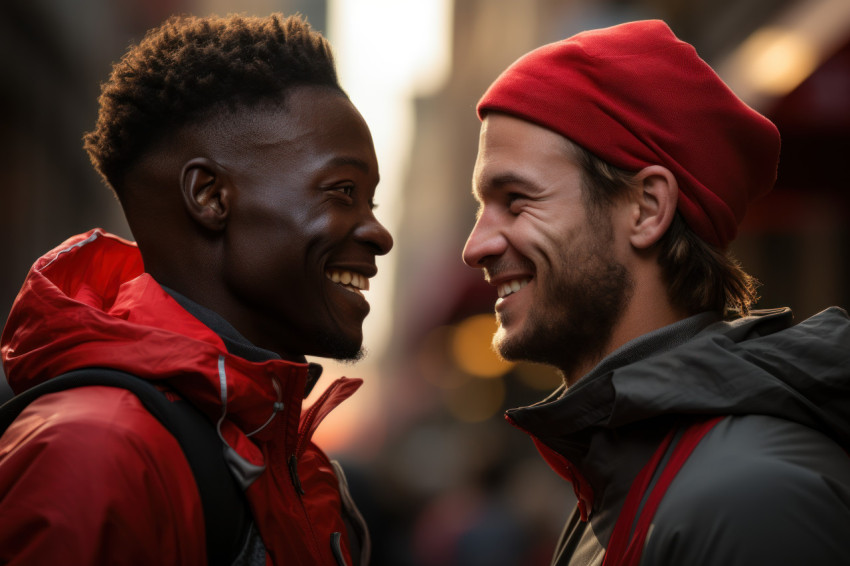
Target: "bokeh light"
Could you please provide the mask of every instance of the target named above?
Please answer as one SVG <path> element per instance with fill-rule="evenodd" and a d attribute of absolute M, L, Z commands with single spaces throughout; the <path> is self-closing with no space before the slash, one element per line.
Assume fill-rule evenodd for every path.
<path fill-rule="evenodd" d="M 492 378 L 501 376 L 508 372 L 515 364 L 505 361 L 496 354 L 492 347 L 492 337 L 497 328 L 497 323 L 494 315 L 480 314 L 468 318 L 457 325 L 452 343 L 452 351 L 454 360 L 458 367 L 474 376 L 484 378 Z"/>
<path fill-rule="evenodd" d="M 818 54 L 815 48 L 807 38 L 791 31 L 774 28 L 765 28 L 755 33 L 742 47 L 741 52 L 749 75 L 755 87 L 772 95 L 783 95 L 798 86 L 805 78 L 809 76 L 818 63 Z"/>

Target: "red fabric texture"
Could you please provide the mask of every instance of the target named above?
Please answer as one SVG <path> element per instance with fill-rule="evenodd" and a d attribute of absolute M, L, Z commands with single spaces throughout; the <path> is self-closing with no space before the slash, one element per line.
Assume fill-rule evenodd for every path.
<path fill-rule="evenodd" d="M 302 400 L 307 380 L 307 365 L 278 360 L 255 363 L 228 354 L 219 336 L 179 306 L 145 271 L 136 245 L 96 229 L 68 240 L 36 262 L 16 300 L 0 341 L 0 348 L 9 384 L 18 392 L 64 372 L 87 366 L 111 367 L 136 374 L 188 399 L 216 422 L 227 411 L 220 430 L 228 443 L 244 460 L 267 467 L 246 493 L 271 564 L 336 566 L 330 542 L 332 532 L 345 533 L 337 479 L 328 458 L 309 440 L 322 418 L 360 386 L 362 380 L 339 378 L 305 415 L 311 415 L 302 424 Z M 128 391 L 94 386 L 48 395 L 31 404 L 0 440 L 0 564 L 202 564 L 206 562 L 201 507 L 191 472 L 178 444 Z M 273 380 L 282 388 L 284 408 L 267 427 L 248 439 L 247 434 L 260 428 L 269 418 L 278 399 Z M 305 495 L 299 497 L 289 475 L 288 458 L 298 451 L 298 473 Z M 220 364 L 226 380 L 226 409 L 221 402 Z M 343 552 L 351 564 L 347 536 L 343 536 Z"/>
<path fill-rule="evenodd" d="M 0 439 L 0 563 L 11 565 L 67 564 L 71 565 L 150 564 L 205 565 L 203 515 L 193 476 L 176 440 L 143 408 L 137 398 L 127 391 L 102 386 L 77 389 L 73 398 L 61 393 L 43 396 L 31 405 Z"/>
<path fill-rule="evenodd" d="M 539 48 L 520 58 L 501 74 L 480 99 L 477 109 L 482 120 L 488 112 L 497 111 L 513 115 L 557 132 L 618 168 L 636 172 L 650 165 L 663 165 L 672 171 L 679 184 L 678 209 L 693 231 L 707 242 L 723 249 L 733 240 L 749 203 L 771 190 L 776 179 L 780 142 L 778 130 L 769 120 L 742 102 L 698 55 L 692 46 L 679 40 L 664 22 L 650 19 L 582 33 Z"/>

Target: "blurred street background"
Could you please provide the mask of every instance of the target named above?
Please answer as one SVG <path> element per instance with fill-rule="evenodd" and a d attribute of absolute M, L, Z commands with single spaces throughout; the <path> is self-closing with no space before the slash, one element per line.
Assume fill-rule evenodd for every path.
<path fill-rule="evenodd" d="M 849 0 L 0 0 L 0 322 L 4 322 L 25 274 L 35 259 L 71 235 L 99 226 L 132 240 L 116 200 L 95 174 L 82 147 L 81 136 L 95 124 L 99 86 L 130 43 L 172 14 L 300 12 L 333 43 L 341 82 L 372 128 L 381 169 L 377 215 L 395 236 L 396 248 L 378 263 L 380 272 L 367 295 L 373 307 L 365 328 L 368 358 L 350 367 L 326 363 L 325 381 L 342 374 L 366 379 L 363 389 L 318 429 L 318 442 L 345 465 L 356 497 L 373 530 L 374 566 L 532 566 L 548 564 L 555 538 L 574 504 L 571 488 L 544 465 L 526 436 L 503 421 L 504 409 L 542 400 L 560 381 L 547 367 L 501 362 L 490 350 L 495 292 L 461 261 L 461 250 L 475 217 L 469 182 L 477 148 L 479 124 L 474 109 L 480 94 L 507 65 L 529 50 L 584 30 L 636 19 L 662 18 L 700 53 L 744 100 L 778 124 L 783 141 L 777 188 L 746 218 L 732 251 L 762 283 L 760 307 L 792 306 L 799 321 L 833 304 L 850 307 L 850 23 Z M 0 380 L 0 397 L 10 394 Z"/>

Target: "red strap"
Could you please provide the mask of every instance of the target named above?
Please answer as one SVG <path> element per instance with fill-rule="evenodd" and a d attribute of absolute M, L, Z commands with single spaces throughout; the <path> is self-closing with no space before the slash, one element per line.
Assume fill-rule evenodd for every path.
<path fill-rule="evenodd" d="M 655 513 L 670 484 L 701 440 L 724 416 L 698 422 L 687 427 L 674 447 L 670 457 L 647 500 L 633 533 L 629 536 L 640 504 L 659 465 L 673 440 L 678 428 L 671 430 L 651 458 L 638 475 L 634 481 L 619 516 L 606 551 L 603 566 L 638 566 L 649 529 Z"/>

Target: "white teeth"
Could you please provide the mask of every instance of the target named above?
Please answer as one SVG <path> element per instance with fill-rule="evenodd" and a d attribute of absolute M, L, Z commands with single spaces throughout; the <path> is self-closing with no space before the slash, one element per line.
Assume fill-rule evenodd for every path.
<path fill-rule="evenodd" d="M 351 290 L 369 290 L 369 279 L 364 275 L 355 272 L 344 270 L 331 270 L 326 272 L 326 277 L 335 283 L 338 283 Z"/>
<path fill-rule="evenodd" d="M 519 279 L 508 281 L 497 286 L 498 298 L 503 298 L 520 290 L 526 286 L 530 281 L 529 277 L 524 279 Z"/>

